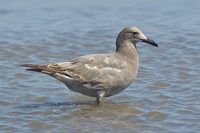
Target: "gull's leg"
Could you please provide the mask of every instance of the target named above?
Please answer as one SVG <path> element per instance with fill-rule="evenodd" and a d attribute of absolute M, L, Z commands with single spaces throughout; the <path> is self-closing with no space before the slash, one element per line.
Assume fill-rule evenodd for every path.
<path fill-rule="evenodd" d="M 105 93 L 105 91 L 101 91 L 97 93 L 96 102 L 97 104 L 101 104 L 99 103 L 101 102 L 103 97 L 104 97 Z"/>

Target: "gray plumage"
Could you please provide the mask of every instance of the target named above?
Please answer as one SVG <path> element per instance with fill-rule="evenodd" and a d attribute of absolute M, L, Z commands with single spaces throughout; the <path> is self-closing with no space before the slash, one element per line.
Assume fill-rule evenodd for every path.
<path fill-rule="evenodd" d="M 129 86 L 133 82 L 136 77 L 138 69 L 138 64 L 139 60 L 136 48 L 136 42 L 142 41 L 150 44 L 154 46 L 159 46 L 155 42 L 147 38 L 138 28 L 134 27 L 127 27 L 122 30 L 118 35 L 116 42 L 116 52 L 111 54 L 97 54 L 82 56 L 67 62 L 57 63 L 52 63 L 43 65 L 24 64 L 20 66 L 28 67 L 27 70 L 39 72 L 47 74 L 54 77 L 64 83 L 70 90 L 81 93 L 85 95 L 97 98 L 97 103 L 100 103 L 102 97 L 106 97 L 111 96 L 117 94 Z"/>

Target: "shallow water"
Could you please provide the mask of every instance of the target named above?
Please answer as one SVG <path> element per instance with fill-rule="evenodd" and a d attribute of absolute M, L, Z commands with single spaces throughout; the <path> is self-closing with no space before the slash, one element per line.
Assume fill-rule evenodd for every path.
<path fill-rule="evenodd" d="M 25 1 L 13 1 L 0 1 L 0 98 L 0 132 L 68 132 L 72 133 L 83 132 L 95 132 L 99 133 L 112 132 L 169 133 L 196 133 L 200 131 L 200 91 L 199 87 L 200 79 L 200 44 L 200 24 L 199 9 L 200 1 L 174 0 L 163 1 L 155 0 L 154 2 L 146 0 L 134 1 L 129 0 L 125 1 L 99 1 L 99 2 L 84 0 L 81 2 L 76 2 L 60 0 L 56 2 L 52 0 L 46 1 L 33 0 Z M 109 98 L 105 98 L 102 104 L 98 106 L 94 104 L 94 99 L 70 91 L 64 85 L 53 78 L 46 75 L 26 71 L 22 68 L 15 65 L 32 62 L 36 64 L 65 61 L 81 55 L 96 53 L 105 53 L 114 51 L 115 47 L 115 39 L 118 32 L 127 25 L 136 25 L 147 35 L 159 43 L 159 48 L 152 47 L 148 45 L 140 43 L 138 45 L 138 50 L 140 57 L 140 66 L 137 80 L 123 92 L 118 95 Z"/>

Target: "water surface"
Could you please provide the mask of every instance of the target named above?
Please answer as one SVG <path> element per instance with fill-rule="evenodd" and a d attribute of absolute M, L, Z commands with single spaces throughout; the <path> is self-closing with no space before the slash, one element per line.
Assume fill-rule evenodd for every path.
<path fill-rule="evenodd" d="M 200 44 L 200 30 L 199 6 L 200 2 L 196 0 L 190 1 L 185 0 L 151 1 L 146 0 L 134 1 L 129 0 L 125 1 L 92 1 L 88 0 L 78 1 L 66 1 L 62 0 L 56 1 L 51 0 L 47 1 L 31 0 L 13 1 L 0 1 L 0 98 L 0 132 L 68 132 L 72 133 L 83 132 L 95 132 L 100 133 L 111 132 L 166 133 L 196 133 L 200 131 L 200 92 L 199 87 L 200 79 L 199 75 L 200 71 Z M 96 53 L 107 53 L 115 51 L 115 39 L 119 31 L 124 27 L 131 25 L 137 25 L 145 34 L 153 39 L 159 44 L 159 49 L 142 43 L 138 43 L 138 50 L 140 57 L 140 66 L 137 80 L 124 91 L 118 95 L 109 98 L 105 98 L 102 105 L 98 106 L 94 104 L 94 98 L 90 98 L 71 91 L 60 82 L 49 76 L 31 72 L 24 71 L 24 69 L 15 65 L 26 63 L 35 63 L 35 64 L 65 61 L 82 55 Z"/>

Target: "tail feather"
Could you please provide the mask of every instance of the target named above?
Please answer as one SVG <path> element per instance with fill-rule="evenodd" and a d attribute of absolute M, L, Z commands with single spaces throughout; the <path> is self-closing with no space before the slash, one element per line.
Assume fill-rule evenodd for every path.
<path fill-rule="evenodd" d="M 21 64 L 18 66 L 28 67 L 26 70 L 32 71 L 41 72 L 47 68 L 47 66 L 45 65 L 41 65 L 27 64 Z"/>
<path fill-rule="evenodd" d="M 27 67 L 26 70 L 30 71 L 39 72 L 50 75 L 51 76 L 63 82 L 64 82 L 65 79 L 60 75 L 64 75 L 72 78 L 72 76 L 64 71 L 63 72 L 57 64 L 50 64 L 42 65 L 26 64 L 21 64 L 17 66 Z"/>
<path fill-rule="evenodd" d="M 26 64 L 21 64 L 18 66 L 27 67 L 26 70 L 31 71 L 44 73 L 52 76 L 56 73 L 62 73 L 64 72 L 60 71 L 60 67 L 57 67 L 59 66 L 52 64 L 54 65 L 50 64 L 42 65 Z"/>

